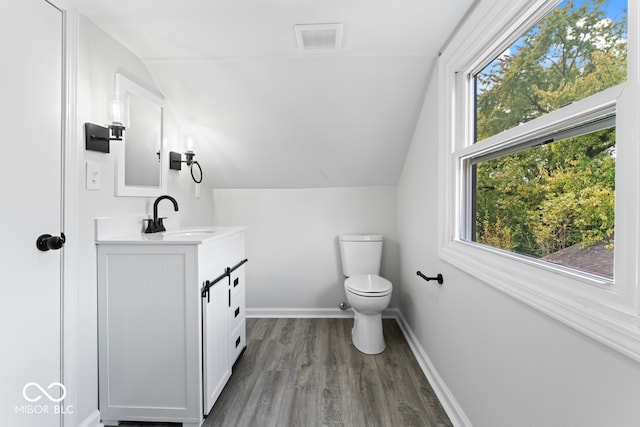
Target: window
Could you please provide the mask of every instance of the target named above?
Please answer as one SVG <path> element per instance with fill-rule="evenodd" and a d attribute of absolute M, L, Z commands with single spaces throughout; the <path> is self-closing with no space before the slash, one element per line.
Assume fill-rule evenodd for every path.
<path fill-rule="evenodd" d="M 640 297 L 638 286 L 640 175 L 637 165 L 640 161 L 639 135 L 640 113 L 638 66 L 638 15 L 627 16 L 627 0 L 591 0 L 557 1 L 495 0 L 478 4 L 441 55 L 439 67 L 441 126 L 440 138 L 441 214 L 440 257 L 487 283 L 639 360 L 640 356 Z M 638 0 L 629 0 L 637 8 Z"/>
<path fill-rule="evenodd" d="M 541 19 L 527 32 L 510 45 L 486 66 L 474 75 L 475 125 L 477 140 L 482 140 L 616 85 L 627 80 L 627 10 L 626 0 L 564 0 Z"/>
<path fill-rule="evenodd" d="M 576 128 L 571 120 L 567 120 L 567 128 L 540 138 L 525 139 L 489 154 L 472 157 L 465 166 L 471 170 L 472 182 L 467 191 L 472 192 L 469 214 L 470 234 L 465 237 L 469 240 L 613 280 L 615 175 L 615 117 L 600 117 Z M 565 0 L 473 77 L 475 143 L 489 138 L 627 80 L 626 29 L 626 10 L 620 3 L 608 4 L 592 0 L 570 1 Z"/>
<path fill-rule="evenodd" d="M 615 127 L 608 128 L 557 141 L 553 137 L 526 147 L 515 153 L 503 155 L 499 152 L 473 158 L 469 162 L 473 177 L 471 186 L 473 205 L 469 220 L 472 226 L 470 240 L 551 263 L 613 280 L 615 167 Z M 608 125 L 610 120 L 603 120 L 600 126 Z"/>

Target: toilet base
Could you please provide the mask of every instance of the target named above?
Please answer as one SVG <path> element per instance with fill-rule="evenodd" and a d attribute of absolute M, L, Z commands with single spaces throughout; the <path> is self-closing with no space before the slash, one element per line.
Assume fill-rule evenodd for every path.
<path fill-rule="evenodd" d="M 367 354 L 377 354 L 382 353 L 385 349 L 385 343 L 383 335 L 381 313 L 365 315 L 354 310 L 354 325 L 352 331 L 352 344 L 361 352 Z"/>

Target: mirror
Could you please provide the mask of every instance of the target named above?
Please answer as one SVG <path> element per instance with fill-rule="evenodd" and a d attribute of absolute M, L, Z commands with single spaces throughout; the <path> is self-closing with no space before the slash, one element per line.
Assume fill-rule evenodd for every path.
<path fill-rule="evenodd" d="M 124 124 L 126 128 L 122 141 L 115 144 L 116 150 L 116 196 L 156 197 L 166 192 L 166 173 L 168 166 L 164 157 L 163 134 L 163 114 L 164 102 L 161 96 L 144 88 L 121 74 L 116 73 L 116 92 L 124 107 Z"/>

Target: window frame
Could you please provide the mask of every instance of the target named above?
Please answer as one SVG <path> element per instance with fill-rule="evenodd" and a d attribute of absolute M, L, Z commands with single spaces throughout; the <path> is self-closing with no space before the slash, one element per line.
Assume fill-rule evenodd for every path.
<path fill-rule="evenodd" d="M 441 114 L 439 176 L 439 257 L 489 285 L 635 359 L 640 362 L 640 301 L 638 293 L 640 238 L 638 223 L 640 199 L 640 174 L 636 165 L 640 164 L 640 84 L 638 61 L 639 0 L 628 0 L 628 77 L 627 81 L 479 142 L 474 143 L 474 75 L 558 4 L 560 0 L 495 0 L 476 4 L 440 56 L 438 68 L 440 88 L 439 103 Z M 616 127 L 616 196 L 615 209 L 616 245 L 614 281 L 608 280 L 467 240 L 470 222 L 465 220 L 470 208 L 470 176 L 467 165 L 472 158 L 501 150 L 532 138 L 536 138 L 615 113 Z"/>

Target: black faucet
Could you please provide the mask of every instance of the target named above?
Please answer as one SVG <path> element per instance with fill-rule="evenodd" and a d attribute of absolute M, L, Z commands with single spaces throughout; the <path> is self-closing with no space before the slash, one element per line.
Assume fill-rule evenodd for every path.
<path fill-rule="evenodd" d="M 172 197 L 168 195 L 162 195 L 157 198 L 154 203 L 153 212 L 153 219 L 148 219 L 144 221 L 149 221 L 148 225 L 144 233 L 154 233 L 166 231 L 166 230 L 163 224 L 163 218 L 158 218 L 158 204 L 161 200 L 166 199 L 170 200 L 173 204 L 174 208 L 174 212 L 179 210 L 177 201 Z"/>

